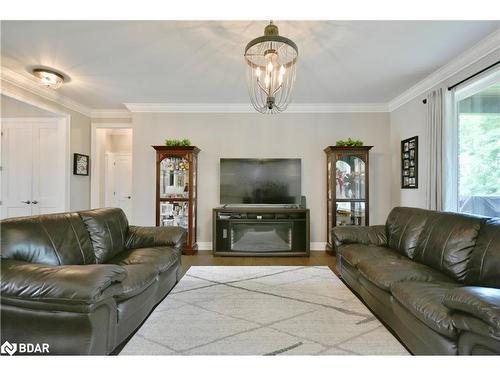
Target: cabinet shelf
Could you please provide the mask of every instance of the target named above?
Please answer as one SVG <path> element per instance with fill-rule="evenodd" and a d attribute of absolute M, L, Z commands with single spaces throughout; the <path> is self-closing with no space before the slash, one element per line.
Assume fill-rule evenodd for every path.
<path fill-rule="evenodd" d="M 336 202 L 365 202 L 368 200 L 364 199 L 336 199 Z"/>
<path fill-rule="evenodd" d="M 174 201 L 186 202 L 189 201 L 189 198 L 175 197 L 160 197 L 159 200 L 163 202 Z"/>

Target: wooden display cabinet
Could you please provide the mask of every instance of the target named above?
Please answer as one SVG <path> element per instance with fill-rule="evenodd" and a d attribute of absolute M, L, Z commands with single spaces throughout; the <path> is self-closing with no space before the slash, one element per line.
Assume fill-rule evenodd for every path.
<path fill-rule="evenodd" d="M 333 252 L 332 228 L 335 226 L 350 225 L 363 226 L 369 226 L 369 151 L 374 146 L 329 146 L 324 150 L 327 157 L 327 240 L 326 251 Z"/>
<path fill-rule="evenodd" d="M 156 151 L 156 226 L 181 226 L 187 230 L 187 234 L 183 254 L 190 255 L 197 253 L 197 157 L 200 150 L 194 146 L 152 146 Z"/>

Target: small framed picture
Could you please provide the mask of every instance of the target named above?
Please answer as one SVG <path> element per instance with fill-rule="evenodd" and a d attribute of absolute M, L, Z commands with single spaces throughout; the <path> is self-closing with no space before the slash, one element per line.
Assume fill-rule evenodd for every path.
<path fill-rule="evenodd" d="M 418 136 L 415 136 L 401 141 L 401 189 L 414 189 L 418 188 Z"/>
<path fill-rule="evenodd" d="M 88 176 L 89 174 L 89 156 L 87 155 L 82 154 L 74 153 L 73 168 L 73 174 L 75 175 Z"/>

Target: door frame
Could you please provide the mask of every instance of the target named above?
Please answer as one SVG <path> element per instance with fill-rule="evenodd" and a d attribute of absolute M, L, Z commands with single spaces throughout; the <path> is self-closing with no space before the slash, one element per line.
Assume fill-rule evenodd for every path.
<path fill-rule="evenodd" d="M 97 129 L 131 129 L 133 138 L 133 132 L 132 123 L 128 122 L 97 122 L 93 121 L 91 124 L 91 153 L 90 158 L 93 162 L 91 163 L 90 186 L 91 184 L 90 193 L 91 200 L 90 198 L 91 209 L 100 207 L 100 187 L 104 185 L 104 181 L 102 181 L 98 172 L 99 172 L 101 166 L 98 158 L 97 139 Z"/>
<path fill-rule="evenodd" d="M 7 124 L 24 123 L 28 122 L 33 124 L 52 123 L 57 123 L 58 130 L 62 132 L 62 138 L 66 141 L 63 146 L 64 150 L 65 159 L 62 173 L 64 182 L 64 186 L 63 193 L 64 191 L 63 204 L 63 211 L 70 211 L 70 187 L 71 165 L 70 158 L 71 160 L 70 147 L 70 136 L 69 125 L 70 121 L 69 116 L 64 116 L 62 117 L 31 117 L 1 118 L 0 126 L 0 130 L 3 136 L 3 123 Z M 1 158 L 2 153 L 1 151 L 2 143 L 0 140 L 0 166 L 4 162 Z M 0 202 L 2 201 L 1 196 L 2 198 L 1 182 L 0 184 Z"/>

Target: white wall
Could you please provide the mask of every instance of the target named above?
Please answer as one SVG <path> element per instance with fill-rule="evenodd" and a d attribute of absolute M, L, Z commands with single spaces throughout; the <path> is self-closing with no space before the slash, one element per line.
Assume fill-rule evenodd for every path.
<path fill-rule="evenodd" d="M 201 149 L 199 156 L 198 212 L 199 232 L 199 242 L 211 242 L 211 209 L 219 205 L 219 159 L 235 157 L 248 158 L 270 157 L 279 158 L 302 158 L 302 189 L 307 198 L 307 204 L 311 211 L 311 241 L 316 242 L 326 242 L 326 159 L 323 149 L 340 139 L 359 138 L 367 145 L 372 145 L 370 172 L 370 219 L 373 224 L 384 223 L 390 207 L 390 191 L 391 169 L 389 113 L 292 114 L 286 113 L 276 115 L 215 113 L 192 114 L 180 113 L 133 113 L 133 202 L 131 223 L 142 225 L 154 225 L 155 191 L 155 150 L 150 146 L 163 144 L 166 138 L 188 138 Z"/>
<path fill-rule="evenodd" d="M 131 153 L 132 149 L 132 130 L 125 130 L 120 134 L 116 134 L 108 131 L 107 142 L 108 146 L 106 151 L 113 153 Z"/>
<path fill-rule="evenodd" d="M 426 207 L 426 194 L 425 190 L 428 158 L 426 151 L 428 145 L 425 142 L 425 137 L 426 105 L 421 102 L 426 97 L 426 93 L 417 97 L 393 111 L 390 115 L 390 123 L 392 162 L 391 206 L 397 206 Z M 402 140 L 416 135 L 419 136 L 419 163 L 418 167 L 419 179 L 419 189 L 401 189 L 400 176 L 401 170 L 400 149 Z M 484 57 L 468 67 L 432 88 L 432 90 L 441 87 L 444 95 L 448 94 L 447 87 L 452 85 L 496 62 L 500 57 L 500 48 L 492 53 Z"/>
<path fill-rule="evenodd" d="M 4 95 L 0 95 L 1 109 L 1 118 L 47 118 L 45 117 L 53 118 L 61 117 L 60 116 L 52 112 L 47 111 L 39 108 L 17 100 Z"/>

